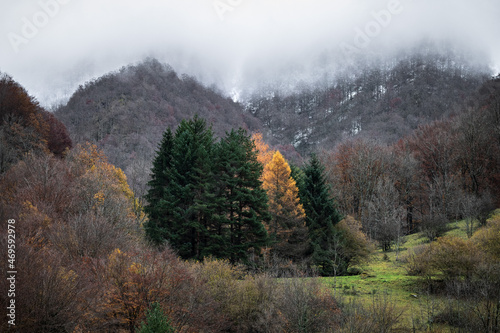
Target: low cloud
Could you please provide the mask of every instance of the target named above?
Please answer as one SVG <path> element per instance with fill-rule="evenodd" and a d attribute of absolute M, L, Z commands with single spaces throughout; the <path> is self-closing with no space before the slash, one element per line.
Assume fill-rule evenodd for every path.
<path fill-rule="evenodd" d="M 141 1 L 119 0 L 30 0 L 26 1 L 12 1 L 4 4 L 0 16 L 0 71 L 10 74 L 45 105 L 67 98 L 81 83 L 127 64 L 137 62 L 146 57 L 156 57 L 172 66 L 179 72 L 194 75 L 207 84 L 215 84 L 224 90 L 254 88 L 266 82 L 291 80 L 310 82 L 350 60 L 350 52 L 383 54 L 413 45 L 423 38 L 452 40 L 461 46 L 487 56 L 492 67 L 500 68 L 500 41 L 496 35 L 500 29 L 500 3 L 495 0 L 448 0 L 442 1 L 420 0 L 154 0 Z"/>

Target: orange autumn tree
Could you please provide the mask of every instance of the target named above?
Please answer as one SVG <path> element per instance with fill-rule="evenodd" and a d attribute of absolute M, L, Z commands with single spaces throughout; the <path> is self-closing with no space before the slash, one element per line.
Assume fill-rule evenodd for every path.
<path fill-rule="evenodd" d="M 279 151 L 276 151 L 272 157 L 271 161 L 265 165 L 263 176 L 263 188 L 267 191 L 269 206 L 269 210 L 272 216 L 271 222 L 266 226 L 270 235 L 275 238 L 275 245 L 273 248 L 279 255 L 294 258 L 301 257 L 306 250 L 306 241 L 305 212 L 299 198 L 297 185 L 295 181 L 291 176 L 291 170 L 289 165 Z"/>
<path fill-rule="evenodd" d="M 272 159 L 273 155 L 275 151 L 269 149 L 269 145 L 264 142 L 263 137 L 261 133 L 254 133 L 251 138 L 254 142 L 255 146 L 255 150 L 257 151 L 257 161 L 263 165 L 264 166 L 268 164 Z"/>

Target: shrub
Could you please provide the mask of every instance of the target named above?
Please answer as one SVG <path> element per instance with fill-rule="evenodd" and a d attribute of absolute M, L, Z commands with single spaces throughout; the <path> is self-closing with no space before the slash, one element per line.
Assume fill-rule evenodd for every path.
<path fill-rule="evenodd" d="M 466 279 L 470 279 L 478 264 L 482 261 L 481 254 L 476 246 L 464 239 L 451 237 L 438 238 L 438 241 L 430 245 L 431 254 L 432 256 L 430 262 L 431 267 L 444 275 L 445 279 L 449 280 L 460 277 L 465 277 Z"/>
<path fill-rule="evenodd" d="M 463 309 L 457 308 L 453 306 L 448 306 L 440 312 L 432 319 L 434 323 L 439 324 L 446 324 L 450 326 L 464 328 L 478 325 L 471 325 L 475 321 L 472 313 Z"/>
<path fill-rule="evenodd" d="M 175 329 L 172 327 L 168 318 L 163 312 L 162 307 L 155 301 L 147 312 L 146 319 L 146 323 L 142 322 L 141 327 L 137 331 L 137 333 L 175 333 Z"/>
<path fill-rule="evenodd" d="M 360 333 L 383 332 L 393 332 L 399 323 L 404 312 L 404 310 L 397 307 L 392 299 L 386 295 L 382 296 L 373 296 L 372 304 L 364 306 L 357 301 L 351 299 L 350 301 L 341 303 L 341 313 L 337 316 L 340 321 L 340 328 L 339 332 L 353 332 Z"/>
<path fill-rule="evenodd" d="M 347 271 L 347 274 L 352 276 L 353 275 L 359 275 L 363 272 L 362 269 L 361 269 L 357 267 L 349 267 Z"/>
<path fill-rule="evenodd" d="M 335 321 L 338 308 L 330 292 L 324 289 L 319 281 L 313 278 L 306 278 L 296 272 L 289 278 L 278 278 L 263 274 L 245 274 L 237 267 L 231 265 L 228 261 L 209 259 L 202 263 L 196 263 L 192 265 L 192 269 L 197 278 L 204 281 L 204 287 L 210 295 L 220 303 L 220 311 L 226 314 L 228 322 L 227 332 L 327 332 L 336 325 Z"/>
<path fill-rule="evenodd" d="M 339 235 L 341 240 L 337 250 L 340 260 L 337 260 L 339 268 L 338 271 L 339 274 L 345 274 L 349 266 L 361 263 L 368 258 L 369 254 L 373 251 L 373 244 L 370 243 L 366 235 L 362 232 L 361 227 L 362 229 L 361 223 L 350 216 L 347 216 L 344 220 L 340 221 L 335 227 L 339 231 Z"/>
<path fill-rule="evenodd" d="M 496 217 L 488 222 L 487 226 L 480 229 L 473 235 L 472 241 L 483 251 L 489 254 L 494 258 L 500 259 L 500 217 Z"/>
<path fill-rule="evenodd" d="M 220 311 L 225 314 L 228 321 L 228 331 L 247 332 L 261 331 L 274 332 L 280 332 L 281 323 L 276 305 L 276 301 L 279 291 L 277 284 L 277 280 L 264 275 L 245 275 L 242 270 L 238 267 L 231 265 L 228 260 L 218 260 L 209 258 L 202 263 L 194 263 L 191 267 L 196 277 L 202 281 L 205 289 L 209 295 L 220 304 Z"/>
<path fill-rule="evenodd" d="M 424 245 L 421 245 L 414 247 L 412 251 L 407 251 L 409 252 L 407 256 L 403 258 L 403 262 L 406 264 L 405 266 L 408 275 L 421 276 L 429 276 L 430 270 L 429 259 L 430 261 L 430 251 L 428 250 L 428 246 Z"/>
<path fill-rule="evenodd" d="M 460 238 L 452 237 L 443 237 L 424 247 L 419 248 L 414 254 L 410 255 L 407 259 L 409 266 L 409 271 L 412 273 L 426 276 L 438 274 L 442 276 L 445 280 L 452 280 L 458 278 L 463 278 L 470 279 L 476 269 L 478 264 L 482 261 L 481 254 L 478 248 L 472 243 Z"/>
<path fill-rule="evenodd" d="M 323 288 L 319 281 L 315 279 L 295 278 L 291 278 L 284 281 L 283 282 L 278 305 L 284 322 L 283 332 L 329 332 L 338 326 L 337 318 L 340 313 L 336 302 L 331 293 Z"/>
<path fill-rule="evenodd" d="M 432 277 L 441 277 L 444 281 L 443 285 L 450 299 L 456 299 L 461 306 L 449 307 L 436 316 L 435 320 L 472 331 L 497 332 L 500 328 L 500 265 L 498 259 L 497 250 L 500 228 L 497 221 L 492 221 L 488 226 L 479 230 L 469 241 L 460 238 L 446 237 L 440 238 L 435 242 L 419 249 L 407 258 L 409 272 L 428 277 L 428 287 L 433 287 Z"/>

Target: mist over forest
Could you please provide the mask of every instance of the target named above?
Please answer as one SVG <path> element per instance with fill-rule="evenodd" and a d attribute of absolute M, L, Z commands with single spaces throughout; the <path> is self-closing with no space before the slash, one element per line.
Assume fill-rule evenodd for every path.
<path fill-rule="evenodd" d="M 110 1 L 103 4 L 96 1 L 32 1 L 3 4 L 0 30 L 4 38 L 0 39 L 0 70 L 9 74 L 24 85 L 45 107 L 67 100 L 80 84 L 126 65 L 142 61 L 146 57 L 153 57 L 172 66 L 177 73 L 193 76 L 206 85 L 214 84 L 226 94 L 235 98 L 269 84 L 280 85 L 285 90 L 336 78 L 338 72 L 350 72 L 359 57 L 374 61 L 378 58 L 384 59 L 401 51 L 416 48 L 423 39 L 445 41 L 466 53 L 470 60 L 491 68 L 491 75 L 500 68 L 500 47 L 495 33 L 500 29 L 498 21 L 499 9 L 495 1 L 412 1 L 408 0 L 346 1 L 317 0 L 312 3 L 298 0 L 252 1 L 214 1 L 204 0 L 174 1 L 144 1 L 140 6 L 130 1 Z"/>

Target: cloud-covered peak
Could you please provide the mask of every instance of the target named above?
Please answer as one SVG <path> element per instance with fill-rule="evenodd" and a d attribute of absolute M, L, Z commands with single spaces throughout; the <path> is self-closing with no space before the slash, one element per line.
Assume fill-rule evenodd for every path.
<path fill-rule="evenodd" d="M 332 66 L 341 66 L 356 54 L 387 54 L 402 47 L 409 47 L 424 38 L 445 39 L 487 55 L 491 66 L 500 67 L 500 43 L 496 34 L 500 29 L 500 2 L 492 0 L 467 1 L 395 0 L 207 0 L 146 0 L 141 2 L 125 0 L 96 1 L 54 0 L 32 0 L 3 4 L 0 23 L 0 70 L 8 73 L 21 83 L 44 104 L 49 104 L 72 92 L 80 82 L 152 56 L 172 65 L 175 70 L 193 75 L 208 84 L 216 84 L 228 92 L 236 88 L 255 87 L 271 80 L 285 80 L 292 75 L 299 80 L 313 79 Z"/>

